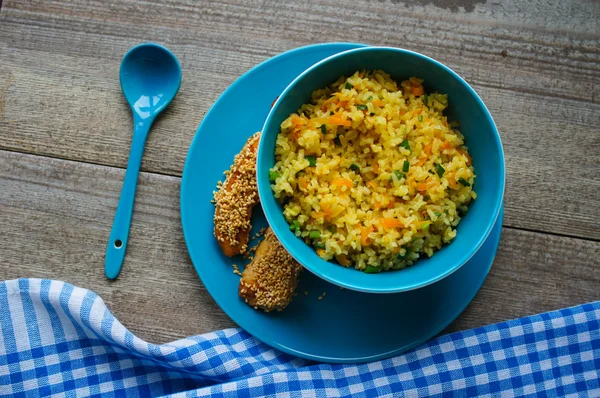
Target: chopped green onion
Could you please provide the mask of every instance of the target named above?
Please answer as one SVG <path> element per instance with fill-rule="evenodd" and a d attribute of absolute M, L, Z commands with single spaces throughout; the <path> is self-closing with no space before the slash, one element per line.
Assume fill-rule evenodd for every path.
<path fill-rule="evenodd" d="M 402 172 L 398 171 L 400 170 L 395 170 L 394 173 L 394 174 L 398 180 L 399 180 L 406 177 L 405 176 Z"/>
<path fill-rule="evenodd" d="M 423 197 L 424 201 L 429 201 L 431 199 L 429 195 L 426 195 Z"/>
<path fill-rule="evenodd" d="M 354 171 L 360 171 L 360 167 L 359 166 L 355 164 L 351 164 L 349 168 Z"/>
<path fill-rule="evenodd" d="M 337 228 L 333 225 L 330 225 L 328 228 L 328 229 L 331 233 L 335 233 L 336 229 Z"/>
<path fill-rule="evenodd" d="M 358 106 L 357 104 L 357 109 L 363 111 L 368 110 L 368 106 L 363 104 L 359 104 Z"/>
<path fill-rule="evenodd" d="M 405 139 L 405 140 L 401 142 L 399 146 L 404 148 L 410 151 L 411 150 L 410 145 L 407 139 Z"/>
<path fill-rule="evenodd" d="M 309 238 L 312 239 L 319 239 L 320 237 L 320 232 L 317 230 L 313 230 L 309 232 Z"/>
<path fill-rule="evenodd" d="M 336 136 L 334 139 L 334 143 L 336 146 L 340 146 L 342 145 L 340 140 L 339 136 Z"/>
<path fill-rule="evenodd" d="M 429 172 L 429 173 L 433 175 L 436 173 L 434 171 L 430 169 Z"/>
<path fill-rule="evenodd" d="M 424 230 L 422 231 L 427 231 L 429 228 L 431 224 L 431 222 L 428 222 L 424 224 L 422 228 Z"/>
<path fill-rule="evenodd" d="M 460 216 L 464 216 L 466 215 L 468 211 L 468 207 L 466 206 L 461 206 L 458 208 Z"/>
<path fill-rule="evenodd" d="M 375 114 L 376 113 L 372 112 L 371 111 L 370 116 L 374 116 Z"/>
<path fill-rule="evenodd" d="M 364 271 L 366 273 L 372 274 L 373 273 L 377 273 L 381 272 L 381 269 L 378 267 L 373 266 L 369 265 Z"/>
<path fill-rule="evenodd" d="M 443 175 L 445 171 L 444 167 L 440 164 L 436 164 L 436 171 L 439 177 L 441 178 Z"/>
<path fill-rule="evenodd" d="M 347 89 L 351 89 L 355 87 L 351 84 L 352 83 L 347 82 L 346 81 L 345 88 Z"/>
<path fill-rule="evenodd" d="M 423 121 L 423 115 L 419 115 L 418 117 L 418 121 L 421 122 Z"/>
<path fill-rule="evenodd" d="M 368 98 L 368 102 L 369 101 L 373 100 L 373 96 L 369 96 Z"/>
<path fill-rule="evenodd" d="M 290 226 L 290 230 L 291 230 L 295 232 L 300 229 L 300 225 L 298 221 L 299 220 L 293 220 Z"/>
<path fill-rule="evenodd" d="M 321 132 L 324 134 L 328 133 L 327 132 L 326 125 L 324 124 L 323 123 L 320 127 Z"/>
<path fill-rule="evenodd" d="M 309 155 L 305 156 L 305 157 L 307 161 L 308 159 L 309 165 L 311 167 L 316 165 L 316 159 L 314 155 Z"/>
<path fill-rule="evenodd" d="M 427 107 L 428 105 L 428 95 L 426 94 L 424 94 L 423 98 L 423 102 Z"/>
<path fill-rule="evenodd" d="M 313 246 L 318 249 L 325 249 L 326 247 L 324 243 L 320 242 L 313 242 Z"/>
<path fill-rule="evenodd" d="M 334 111 L 330 111 L 330 115 L 334 115 L 336 113 Z"/>
<path fill-rule="evenodd" d="M 269 180 L 273 182 L 277 180 L 276 179 L 280 177 L 282 175 L 279 172 L 275 171 L 270 171 L 269 174 Z"/>
<path fill-rule="evenodd" d="M 462 177 L 458 179 L 458 182 L 462 184 L 463 186 L 468 187 L 471 185 L 470 183 L 463 178 Z"/>
<path fill-rule="evenodd" d="M 405 173 L 409 171 L 410 164 L 408 160 L 405 160 L 403 164 L 403 172 L 405 172 Z"/>
<path fill-rule="evenodd" d="M 436 211 L 435 210 L 434 215 L 439 218 L 440 217 L 442 216 L 442 213 Z"/>
<path fill-rule="evenodd" d="M 400 253 L 397 257 L 398 260 L 403 260 L 407 258 L 410 254 L 410 249 L 411 248 L 407 247 L 405 249 L 405 253 L 404 255 L 400 255 Z"/>

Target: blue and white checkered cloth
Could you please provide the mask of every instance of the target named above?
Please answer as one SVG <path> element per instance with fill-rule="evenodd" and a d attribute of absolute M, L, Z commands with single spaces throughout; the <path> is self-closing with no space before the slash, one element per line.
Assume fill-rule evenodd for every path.
<path fill-rule="evenodd" d="M 283 397 L 311 396 L 318 397 L 361 396 L 574 396 L 600 397 L 600 301 L 439 337 L 405 354 L 386 360 L 360 365 L 335 365 L 314 363 L 289 356 L 266 346 L 238 328 L 193 337 L 162 345 L 153 345 L 136 337 L 114 318 L 100 297 L 90 291 L 57 281 L 34 279 L 19 279 L 0 283 L 0 396 L 155 396 L 172 394 L 176 396 L 267 396 L 276 394 Z"/>

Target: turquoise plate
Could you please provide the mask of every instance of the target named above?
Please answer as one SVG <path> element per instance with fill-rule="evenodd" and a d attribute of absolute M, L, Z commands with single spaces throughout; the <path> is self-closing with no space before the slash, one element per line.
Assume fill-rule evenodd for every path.
<path fill-rule="evenodd" d="M 365 362 L 397 355 L 430 339 L 447 327 L 467 306 L 481 286 L 492 264 L 500 239 L 502 215 L 501 213 L 490 235 L 479 251 L 460 269 L 446 278 L 420 289 L 394 294 L 372 294 L 340 289 L 306 271 L 302 273 L 296 296 L 291 304 L 282 312 L 266 313 L 249 308 L 237 295 L 239 277 L 233 273 L 232 264 L 244 265 L 242 258 L 228 258 L 223 255 L 213 235 L 214 206 L 210 203 L 216 182 L 223 179 L 223 172 L 229 168 L 234 157 L 250 135 L 261 129 L 273 102 L 292 80 L 313 64 L 335 53 L 362 46 L 348 43 L 328 43 L 300 48 L 283 53 L 258 65 L 234 82 L 221 96 L 206 115 L 197 132 L 190 148 L 183 172 L 181 192 L 181 216 L 186 243 L 194 266 L 204 285 L 224 312 L 241 327 L 260 340 L 286 353 L 313 360 L 327 362 Z M 253 234 L 268 224 L 259 206 L 253 212 Z"/>

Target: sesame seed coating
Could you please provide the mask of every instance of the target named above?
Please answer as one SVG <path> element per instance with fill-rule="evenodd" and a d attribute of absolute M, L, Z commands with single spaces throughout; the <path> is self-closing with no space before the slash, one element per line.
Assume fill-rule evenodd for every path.
<path fill-rule="evenodd" d="M 299 274 L 302 268 L 283 247 L 269 227 L 265 234 L 264 240 L 259 244 L 252 262 L 244 269 L 238 290 L 240 296 L 252 307 L 262 309 L 267 312 L 274 310 L 280 311 L 290 303 L 294 295 L 297 284 Z"/>
<path fill-rule="evenodd" d="M 233 273 L 237 275 L 242 276 L 242 273 L 240 271 L 238 266 L 236 265 L 238 264 L 232 264 L 233 269 Z"/>
<path fill-rule="evenodd" d="M 248 247 L 249 234 L 251 227 L 250 220 L 252 209 L 259 201 L 256 178 L 256 159 L 258 143 L 260 138 L 260 132 L 257 132 L 248 139 L 241 151 L 235 156 L 233 165 L 226 174 L 225 183 L 217 183 L 218 191 L 214 192 L 215 209 L 214 222 L 214 234 L 224 254 L 230 257 L 238 254 L 245 253 Z"/>

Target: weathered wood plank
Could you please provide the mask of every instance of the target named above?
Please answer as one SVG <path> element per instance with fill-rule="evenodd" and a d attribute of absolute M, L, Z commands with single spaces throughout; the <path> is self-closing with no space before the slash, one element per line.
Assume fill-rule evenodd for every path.
<path fill-rule="evenodd" d="M 600 240 L 600 219 L 589 215 L 600 214 L 600 95 L 600 4 L 581 0 L 568 2 L 539 1 L 524 8 L 519 2 L 423 1 L 411 5 L 387 1 L 365 3 L 330 1 L 306 2 L 255 2 L 244 0 L 230 0 L 222 2 L 92 1 L 79 2 L 6 1 L 0 14 L 0 112 L 0 148 L 107 165 L 125 167 L 131 130 L 130 114 L 118 87 L 118 67 L 123 52 L 141 40 L 165 41 L 180 58 L 185 69 L 181 93 L 152 130 L 147 147 L 142 170 L 180 176 L 190 141 L 201 119 L 219 94 L 236 78 L 257 63 L 274 54 L 293 47 L 321 41 L 356 41 L 404 47 L 429 54 L 456 69 L 478 90 L 494 116 L 502 134 L 507 157 L 508 181 L 506 200 L 506 224 L 515 227 Z"/>
<path fill-rule="evenodd" d="M 62 280 L 91 289 L 101 295 L 118 318 L 127 326 L 143 337 L 156 342 L 170 341 L 183 336 L 234 326 L 233 322 L 214 303 L 198 278 L 190 262 L 181 230 L 179 214 L 179 178 L 141 174 L 126 261 L 118 280 L 112 282 L 103 277 L 104 254 L 123 176 L 123 170 L 0 151 L 0 228 L 2 239 L 0 246 L 0 280 L 22 277 L 40 277 Z"/>
<path fill-rule="evenodd" d="M 100 294 L 124 325 L 143 338 L 153 342 L 164 342 L 190 335 L 233 326 L 233 322 L 219 309 L 201 284 L 188 258 L 180 226 L 178 206 L 179 178 L 142 172 L 126 261 L 119 279 L 113 282 L 107 281 L 103 274 L 105 244 L 111 225 L 123 173 L 120 169 L 30 155 L 0 151 L 0 280 L 22 277 L 41 277 L 64 280 L 93 290 Z M 457 330 L 600 299 L 600 278 L 599 273 L 600 243 L 505 228 L 497 259 L 483 288 L 469 308 L 449 330 Z"/>
<path fill-rule="evenodd" d="M 600 266 L 600 243 L 509 228 L 503 228 L 503 233 L 495 262 L 481 290 L 463 314 L 446 331 L 456 331 L 571 306 L 600 299 L 600 278 L 597 273 Z"/>
<path fill-rule="evenodd" d="M 479 78 L 494 86 L 501 84 L 527 90 L 538 90 L 568 97 L 592 100 L 598 92 L 597 79 L 600 73 L 596 67 L 600 54 L 598 47 L 600 5 L 584 0 L 567 2 L 539 1 L 525 7 L 518 1 L 491 2 L 455 1 L 454 4 L 476 3 L 468 13 L 461 9 L 450 10 L 433 5 L 405 4 L 394 1 L 360 3 L 348 1 L 276 2 L 257 2 L 246 0 L 234 0 L 214 2 L 170 1 L 119 1 L 51 2 L 42 1 L 10 2 L 6 5 L 5 21 L 35 27 L 26 34 L 38 38 L 18 45 L 49 51 L 43 44 L 45 35 L 43 27 L 50 29 L 53 37 L 66 39 L 52 43 L 52 51 L 96 57 L 120 57 L 111 50 L 117 41 L 161 38 L 172 43 L 237 52 L 270 55 L 297 45 L 326 41 L 357 41 L 389 45 L 401 45 L 426 52 L 445 62 L 466 68 L 463 72 L 469 78 Z M 73 30 L 85 34 L 76 47 L 71 46 Z M 498 63 L 502 49 L 507 49 L 508 57 Z M 573 68 L 580 69 L 582 73 L 573 75 Z M 95 43 L 100 35 L 105 43 Z M 445 2 L 435 1 L 443 7 Z"/>

